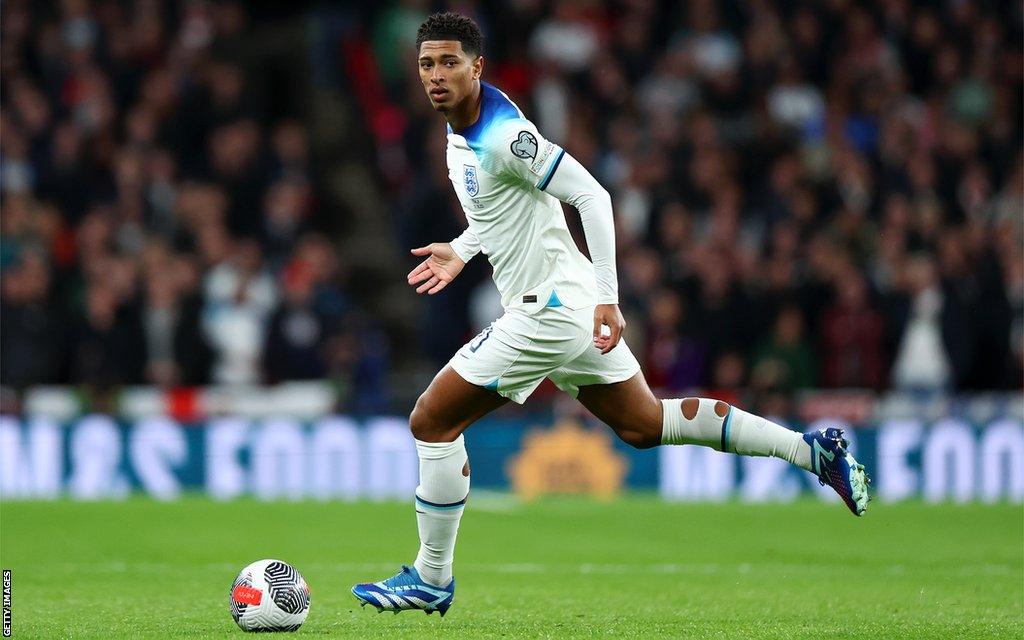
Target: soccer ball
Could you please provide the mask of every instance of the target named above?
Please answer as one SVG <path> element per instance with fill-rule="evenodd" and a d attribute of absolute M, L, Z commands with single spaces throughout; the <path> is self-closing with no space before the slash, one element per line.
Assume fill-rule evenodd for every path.
<path fill-rule="evenodd" d="M 305 620 L 309 612 L 310 594 L 308 585 L 299 572 L 288 563 L 273 559 L 263 559 L 248 565 L 239 573 L 232 586 L 229 599 L 231 615 L 240 628 L 246 631 L 296 631 Z"/>

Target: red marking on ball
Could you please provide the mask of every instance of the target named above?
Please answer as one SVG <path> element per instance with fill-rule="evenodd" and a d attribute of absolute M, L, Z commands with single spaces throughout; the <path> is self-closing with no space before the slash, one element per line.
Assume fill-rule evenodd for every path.
<path fill-rule="evenodd" d="M 238 603 L 252 605 L 260 605 L 262 596 L 262 591 L 246 585 L 238 585 L 233 589 L 232 594 L 233 599 Z"/>

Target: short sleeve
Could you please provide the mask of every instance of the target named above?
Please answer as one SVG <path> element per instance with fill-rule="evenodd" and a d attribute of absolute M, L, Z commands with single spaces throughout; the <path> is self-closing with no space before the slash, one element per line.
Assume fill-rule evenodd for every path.
<path fill-rule="evenodd" d="M 488 141 L 488 155 L 491 155 L 498 173 L 529 183 L 539 189 L 544 190 L 550 182 L 564 154 L 563 149 L 556 144 L 543 138 L 532 123 L 524 119 L 509 119 L 496 128 Z"/>

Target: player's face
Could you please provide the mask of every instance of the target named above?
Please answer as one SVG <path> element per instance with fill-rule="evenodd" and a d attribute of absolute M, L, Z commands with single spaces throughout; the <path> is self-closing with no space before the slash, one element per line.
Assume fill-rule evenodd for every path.
<path fill-rule="evenodd" d="M 450 111 L 472 93 L 474 82 L 480 78 L 482 67 L 482 57 L 467 55 L 459 41 L 437 40 L 439 41 L 426 41 L 421 44 L 418 61 L 420 79 L 434 109 L 441 112 Z"/>

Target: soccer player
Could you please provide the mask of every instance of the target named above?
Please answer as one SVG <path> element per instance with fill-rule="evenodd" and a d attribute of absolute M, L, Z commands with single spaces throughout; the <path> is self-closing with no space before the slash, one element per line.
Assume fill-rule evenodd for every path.
<path fill-rule="evenodd" d="M 830 428 L 804 435 L 720 401 L 702 398 L 656 399 L 622 336 L 626 324 L 618 307 L 613 221 L 610 195 L 578 161 L 543 136 L 504 93 L 483 81 L 482 32 L 471 19 L 451 12 L 431 15 L 419 28 L 416 41 L 420 79 L 431 104 L 447 121 L 447 163 L 449 176 L 465 212 L 469 227 L 456 239 L 411 250 L 425 259 L 407 275 L 417 292 L 433 295 L 442 291 L 478 252 L 488 256 L 505 313 L 456 353 L 419 398 L 409 419 L 419 458 L 419 485 L 414 493 L 421 548 L 414 563 L 386 581 L 354 585 L 352 592 L 362 603 L 397 612 L 411 608 L 444 614 L 452 604 L 455 588 L 452 566 L 457 532 L 470 487 L 470 467 L 462 433 L 472 423 L 510 400 L 520 403 L 547 377 L 635 447 L 694 444 L 743 455 L 779 457 L 810 472 L 837 491 L 853 514 L 862 515 L 868 503 L 868 475 L 848 451 L 840 429 Z M 560 201 L 578 209 L 593 262 L 579 252 L 567 228 Z"/>

